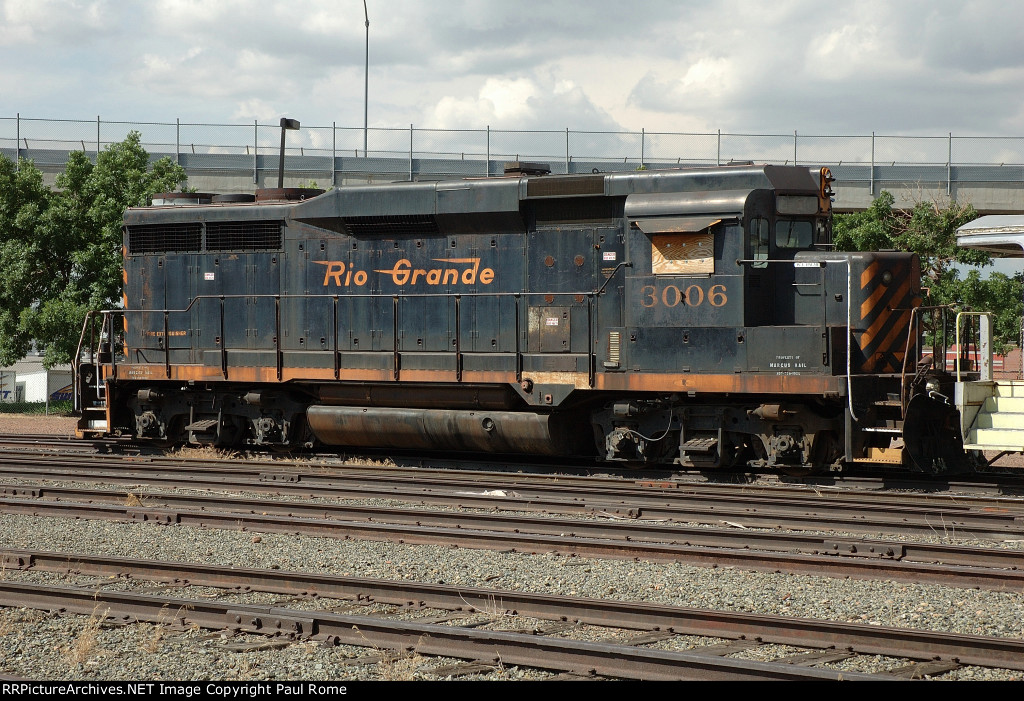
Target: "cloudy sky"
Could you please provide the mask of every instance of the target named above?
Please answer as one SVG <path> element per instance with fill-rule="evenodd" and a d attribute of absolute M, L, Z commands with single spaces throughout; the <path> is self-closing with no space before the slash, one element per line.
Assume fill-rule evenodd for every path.
<path fill-rule="evenodd" d="M 616 0 L 367 0 L 370 21 L 368 118 L 370 127 L 548 129 L 763 133 L 957 135 L 1024 136 L 1024 7 L 1011 0 L 926 0 L 822 2 L 818 0 Z M 273 122 L 285 114 L 310 125 L 363 126 L 365 32 L 362 0 L 146 0 L 0 0 L 0 117 L 51 118 L 232 123 Z"/>

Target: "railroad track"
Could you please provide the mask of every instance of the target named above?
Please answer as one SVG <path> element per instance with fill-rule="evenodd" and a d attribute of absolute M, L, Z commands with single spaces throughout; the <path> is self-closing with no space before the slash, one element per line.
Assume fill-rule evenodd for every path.
<path fill-rule="evenodd" d="M 108 456 L 104 459 L 57 456 L 46 459 L 4 456 L 0 461 L 0 478 L 85 482 L 266 493 L 306 498 L 345 499 L 385 499 L 462 508 L 497 509 L 554 514 L 595 514 L 623 518 L 719 525 L 726 523 L 736 527 L 841 530 L 853 533 L 886 533 L 906 535 L 960 535 L 978 538 L 1024 539 L 1024 502 L 1020 498 L 888 493 L 875 490 L 826 490 L 806 487 L 730 485 L 572 478 L 554 479 L 550 476 L 396 470 L 388 468 L 357 469 L 313 466 L 276 468 L 273 464 L 216 465 L 198 464 L 173 465 L 134 456 Z M 16 487 L 7 486 L 6 494 L 16 494 Z"/>
<path fill-rule="evenodd" d="M 0 434 L 0 454 L 16 460 L 18 455 L 52 455 L 56 452 L 78 454 L 86 461 L 91 453 L 98 460 L 106 460 L 111 454 L 137 458 L 147 464 L 175 466 L 180 469 L 253 472 L 253 465 L 263 465 L 282 472 L 307 472 L 312 464 L 326 470 L 343 468 L 347 473 L 380 476 L 416 475 L 428 471 L 461 474 L 472 480 L 510 474 L 523 476 L 537 482 L 572 482 L 619 485 L 625 481 L 651 485 L 662 484 L 677 487 L 705 484 L 741 484 L 762 488 L 856 489 L 877 490 L 896 489 L 932 493 L 939 500 L 949 492 L 961 495 L 1024 496 L 1024 473 L 1002 471 L 956 476 L 952 478 L 915 478 L 914 474 L 888 471 L 850 475 L 842 473 L 796 477 L 766 473 L 677 471 L 619 468 L 609 464 L 593 465 L 580 460 L 551 463 L 535 460 L 452 458 L 434 455 L 425 457 L 387 453 L 350 456 L 336 452 L 256 453 L 245 455 L 224 451 L 212 458 L 184 457 L 126 439 L 81 439 L 43 434 L 29 435 Z"/>
<path fill-rule="evenodd" d="M 16 497 L 0 499 L 0 512 L 39 516 L 97 519 L 352 539 L 363 539 L 533 553 L 542 552 L 594 557 L 633 558 L 713 567 L 726 566 L 836 577 L 930 583 L 1004 591 L 1024 592 L 1024 569 L 1020 569 L 1021 551 L 890 541 L 755 532 L 733 529 L 682 528 L 672 524 L 652 524 L 605 520 L 576 520 L 541 518 L 512 514 L 492 514 L 355 506 L 295 501 L 255 500 L 228 495 L 204 496 L 152 493 L 141 495 L 151 504 L 147 506 L 132 492 L 2 485 L 0 490 Z"/>
<path fill-rule="evenodd" d="M 46 572 L 103 578 L 100 583 L 69 587 L 10 581 L 0 582 L 5 602 L 36 608 L 59 608 L 88 615 L 102 609 L 107 617 L 271 635 L 395 649 L 415 649 L 418 653 L 480 661 L 497 654 L 501 662 L 585 675 L 598 675 L 629 679 L 821 679 L 881 677 L 885 675 L 850 675 L 809 668 L 805 665 L 862 654 L 907 658 L 913 662 L 891 670 L 901 677 L 969 665 L 1024 671 L 1024 641 L 1018 640 L 752 614 L 666 606 L 637 602 L 603 600 L 271 570 L 222 568 L 181 562 L 146 561 L 68 553 L 9 550 L 0 552 L 7 572 Z M 453 625 L 383 620 L 379 616 L 339 614 L 315 610 L 260 606 L 157 594 L 106 590 L 111 579 L 167 583 L 169 588 L 210 587 L 349 601 L 363 605 L 388 604 L 406 609 L 427 608 L 466 614 L 486 613 L 499 621 L 506 615 L 647 632 L 647 636 L 633 636 L 629 643 L 589 643 L 500 630 L 482 631 L 477 620 L 473 630 L 460 626 L 457 617 Z M 764 644 L 810 648 L 782 661 L 763 663 L 720 659 L 722 653 Z M 643 649 L 639 646 L 683 635 L 715 637 L 736 642 L 687 652 Z"/>
<path fill-rule="evenodd" d="M 889 493 L 873 488 L 841 489 L 773 484 L 723 484 L 664 479 L 496 473 L 296 462 L 194 461 L 139 454 L 67 454 L 38 445 L 21 457 L 16 450 L 0 451 L 0 512 L 215 528 L 513 551 L 633 559 L 850 578 L 938 584 L 1021 593 L 1024 589 L 1019 550 L 804 533 L 781 533 L 777 529 L 836 531 L 1021 539 L 1022 501 L 1011 497 Z M 108 592 L 97 584 L 40 589 L 35 582 L 10 582 L 30 589 L 4 591 L 4 600 L 89 615 L 99 601 L 114 614 L 159 622 L 169 609 L 198 611 L 186 624 L 245 633 L 274 634 L 295 625 L 288 638 L 401 649 L 486 663 L 497 649 L 504 664 L 618 678 L 685 679 L 839 678 L 836 671 L 812 669 L 809 676 L 794 668 L 864 653 L 909 659 L 889 672 L 922 676 L 965 665 L 1020 669 L 997 659 L 1000 644 L 1019 658 L 1020 639 L 992 638 L 993 651 L 973 653 L 968 638 L 921 631 L 893 634 L 898 628 L 692 609 L 658 610 L 659 606 L 523 594 L 516 592 L 189 565 L 96 558 L 84 554 L 5 551 L 4 571 L 60 572 L 130 581 L 145 579 L 184 589 L 183 594 Z M 475 621 L 459 626 L 459 621 L 403 623 L 360 614 L 310 613 L 304 607 L 228 604 L 227 610 L 188 596 L 188 588 L 201 586 L 259 589 L 288 595 L 431 607 L 456 616 L 493 609 L 495 592 L 502 597 L 502 610 L 551 621 L 630 627 L 640 643 L 681 635 L 713 636 L 728 640 L 712 648 L 671 652 L 614 643 L 553 639 L 549 647 L 528 647 L 542 636 L 479 630 Z M 790 659 L 765 662 L 718 657 L 762 642 L 804 648 Z M 337 499 L 401 502 L 403 507 L 337 503 Z M 351 637 L 352 625 L 359 626 L 362 643 Z M 887 648 L 871 636 L 892 641 Z M 426 635 L 432 645 L 416 645 Z"/>

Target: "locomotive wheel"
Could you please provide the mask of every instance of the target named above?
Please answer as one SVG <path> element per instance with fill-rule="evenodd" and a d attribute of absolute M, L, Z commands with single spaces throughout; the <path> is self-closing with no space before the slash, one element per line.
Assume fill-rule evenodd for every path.
<path fill-rule="evenodd" d="M 972 467 L 961 441 L 959 412 L 949 405 L 931 398 L 922 393 L 912 398 L 908 404 L 904 424 L 904 440 L 907 451 L 916 469 L 927 474 L 970 472 Z"/>

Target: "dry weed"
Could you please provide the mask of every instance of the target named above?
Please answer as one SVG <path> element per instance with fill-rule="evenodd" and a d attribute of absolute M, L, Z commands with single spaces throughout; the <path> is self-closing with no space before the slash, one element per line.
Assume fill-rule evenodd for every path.
<path fill-rule="evenodd" d="M 415 681 L 418 669 L 424 665 L 426 660 L 419 653 L 411 652 L 378 651 L 382 658 L 376 665 L 381 681 Z"/>
<path fill-rule="evenodd" d="M 517 614 L 513 611 L 503 607 L 503 602 L 492 595 L 488 597 L 486 603 L 475 604 L 471 604 L 463 598 L 462 600 L 466 605 L 468 609 L 494 618 L 515 617 Z"/>
<path fill-rule="evenodd" d="M 380 679 L 384 681 L 410 681 L 415 679 L 418 668 L 424 664 L 424 658 L 415 651 L 415 647 L 399 651 L 388 649 L 382 649 L 369 641 L 356 626 L 354 630 L 359 633 L 365 642 L 364 646 L 373 650 L 380 659 L 376 664 Z"/>
<path fill-rule="evenodd" d="M 240 452 L 209 446 L 202 446 L 198 447 L 185 445 L 175 448 L 167 452 L 170 457 L 186 459 L 197 459 L 232 460 L 241 459 L 246 456 Z"/>
<path fill-rule="evenodd" d="M 142 649 L 149 654 L 154 654 L 158 652 L 161 646 L 161 643 L 166 633 L 165 625 L 159 624 L 153 626 L 153 633 L 146 642 L 142 645 Z"/>
<path fill-rule="evenodd" d="M 65 649 L 66 659 L 72 668 L 85 663 L 94 657 L 104 654 L 100 648 L 99 637 L 102 622 L 106 619 L 110 609 L 106 609 L 101 615 L 98 606 L 86 622 L 80 634 L 76 637 L 71 646 Z"/>

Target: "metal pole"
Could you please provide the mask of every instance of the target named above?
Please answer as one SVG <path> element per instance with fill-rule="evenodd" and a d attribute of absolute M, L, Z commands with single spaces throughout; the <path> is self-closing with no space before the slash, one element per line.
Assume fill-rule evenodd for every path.
<path fill-rule="evenodd" d="M 283 189 L 284 184 L 286 130 L 297 130 L 301 127 L 298 120 L 281 117 L 280 122 L 281 135 L 279 164 L 278 175 L 278 189 Z"/>
<path fill-rule="evenodd" d="M 485 173 L 485 177 L 489 177 L 490 173 L 490 128 L 487 124 L 486 137 L 486 150 Z"/>
<path fill-rule="evenodd" d="M 642 128 L 641 133 L 641 150 L 640 167 L 643 168 L 645 161 L 645 128 Z"/>
<path fill-rule="evenodd" d="M 569 165 L 570 161 L 569 148 L 569 129 L 567 126 L 566 131 L 566 136 L 565 169 L 565 173 L 569 175 Z"/>
<path fill-rule="evenodd" d="M 871 140 L 871 159 L 870 182 L 870 187 L 869 194 L 874 198 L 875 186 L 875 133 L 873 130 Z"/>
<path fill-rule="evenodd" d="M 175 159 L 175 163 L 180 165 L 180 118 L 176 118 L 176 140 Z"/>
<path fill-rule="evenodd" d="M 409 182 L 413 181 L 414 177 L 413 172 L 413 124 L 410 124 L 410 128 L 409 132 L 410 136 L 409 143 Z"/>
<path fill-rule="evenodd" d="M 947 195 L 951 195 L 951 170 L 952 148 L 952 135 L 950 131 L 949 136 L 948 147 L 947 170 Z"/>
<path fill-rule="evenodd" d="M 283 189 L 284 185 L 284 170 L 286 134 L 286 128 L 284 124 L 284 119 L 282 119 L 280 142 L 280 153 L 278 175 L 278 189 Z"/>
<path fill-rule="evenodd" d="M 720 166 L 721 164 L 721 131 L 719 128 L 717 131 L 717 149 L 716 164 Z"/>
<path fill-rule="evenodd" d="M 97 164 L 100 151 L 100 117 L 98 114 L 97 119 L 97 131 L 96 144 Z"/>
<path fill-rule="evenodd" d="M 794 130 L 794 143 L 793 141 L 794 149 L 793 153 L 794 155 L 794 165 L 797 165 L 797 132 L 798 131 Z"/>
<path fill-rule="evenodd" d="M 15 143 L 16 147 L 16 155 L 15 162 L 16 172 L 20 171 L 20 137 L 20 113 L 17 113 L 16 118 L 16 139 Z"/>
<path fill-rule="evenodd" d="M 331 170 L 331 182 L 332 186 L 336 186 L 336 178 L 337 164 L 336 160 L 337 156 L 336 141 L 336 122 L 332 122 L 332 147 Z"/>
<path fill-rule="evenodd" d="M 258 166 L 257 162 L 258 140 L 258 121 L 254 119 L 254 138 L 253 161 L 253 182 L 258 185 Z"/>
<path fill-rule="evenodd" d="M 365 51 L 364 92 L 364 157 L 368 157 L 367 149 L 368 139 L 368 62 L 369 22 L 366 0 L 363 0 L 364 7 L 365 27 L 366 34 Z"/>

